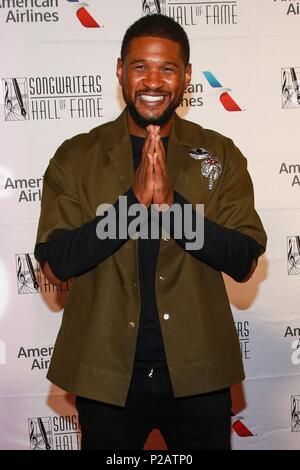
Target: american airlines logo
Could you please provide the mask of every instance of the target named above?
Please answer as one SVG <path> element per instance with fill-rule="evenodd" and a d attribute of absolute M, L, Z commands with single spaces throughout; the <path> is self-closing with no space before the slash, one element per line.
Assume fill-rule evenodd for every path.
<path fill-rule="evenodd" d="M 243 111 L 240 107 L 232 97 L 229 93 L 229 92 L 233 91 L 229 88 L 227 88 L 223 87 L 219 81 L 213 73 L 209 71 L 203 71 L 203 74 L 207 80 L 210 86 L 215 89 L 219 92 L 219 99 L 225 110 L 232 112 L 235 111 Z"/>
<path fill-rule="evenodd" d="M 247 427 L 245 423 L 241 421 L 245 418 L 238 416 L 233 415 L 232 418 L 232 428 L 236 434 L 240 437 L 253 437 L 254 435 L 251 430 Z"/>
<path fill-rule="evenodd" d="M 72 3 L 75 7 L 76 11 L 76 15 L 82 26 L 86 27 L 87 28 L 100 28 L 100 26 L 93 16 L 91 14 L 86 7 L 89 7 L 89 3 L 83 2 L 79 0 L 66 0 L 70 3 Z"/>

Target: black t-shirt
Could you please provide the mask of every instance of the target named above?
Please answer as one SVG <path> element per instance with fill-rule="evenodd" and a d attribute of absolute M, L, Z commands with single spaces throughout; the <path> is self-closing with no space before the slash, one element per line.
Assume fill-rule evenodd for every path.
<path fill-rule="evenodd" d="M 140 299 L 141 303 L 140 320 L 136 349 L 136 356 L 135 363 L 136 367 L 158 367 L 166 365 L 166 360 L 163 342 L 157 309 L 155 291 L 156 269 L 159 252 L 160 243 L 160 239 L 144 239 L 140 238 L 138 241 L 139 266 Z M 131 136 L 134 162 L 135 171 L 139 165 L 145 138 L 135 136 Z M 168 138 L 162 138 L 165 147 L 166 149 Z"/>

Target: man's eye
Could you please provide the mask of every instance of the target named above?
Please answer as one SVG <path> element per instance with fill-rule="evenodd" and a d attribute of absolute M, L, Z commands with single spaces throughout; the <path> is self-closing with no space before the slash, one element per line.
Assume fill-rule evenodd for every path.
<path fill-rule="evenodd" d="M 174 72 L 174 69 L 170 67 L 164 67 L 164 69 L 163 70 L 167 72 Z"/>
<path fill-rule="evenodd" d="M 145 66 L 143 65 L 136 65 L 135 68 L 140 70 L 144 70 L 145 68 Z"/>

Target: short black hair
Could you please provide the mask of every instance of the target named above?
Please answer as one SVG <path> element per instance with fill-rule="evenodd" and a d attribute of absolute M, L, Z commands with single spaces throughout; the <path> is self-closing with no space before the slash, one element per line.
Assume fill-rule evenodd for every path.
<path fill-rule="evenodd" d="M 182 51 L 182 55 L 185 65 L 189 64 L 190 49 L 189 40 L 185 31 L 179 24 L 171 18 L 161 14 L 155 14 L 151 15 L 148 15 L 141 18 L 134 22 L 127 30 L 122 41 L 121 52 L 121 58 L 123 62 L 129 50 L 131 41 L 135 38 L 144 37 L 157 37 L 171 40 L 180 44 Z"/>

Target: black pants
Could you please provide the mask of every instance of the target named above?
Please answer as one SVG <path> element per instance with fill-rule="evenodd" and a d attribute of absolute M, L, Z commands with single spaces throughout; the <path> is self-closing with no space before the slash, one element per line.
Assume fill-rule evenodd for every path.
<path fill-rule="evenodd" d="M 167 443 L 168 449 L 185 450 L 191 449 L 206 450 L 230 450 L 231 412 L 231 402 L 230 389 L 228 388 L 215 392 L 182 398 L 173 398 L 168 370 L 164 368 L 159 369 L 135 369 L 129 391 L 126 406 L 122 407 L 111 405 L 77 396 L 76 402 L 82 433 L 82 449 L 138 450 L 142 449 L 149 433 L 155 428 L 159 429 Z"/>

